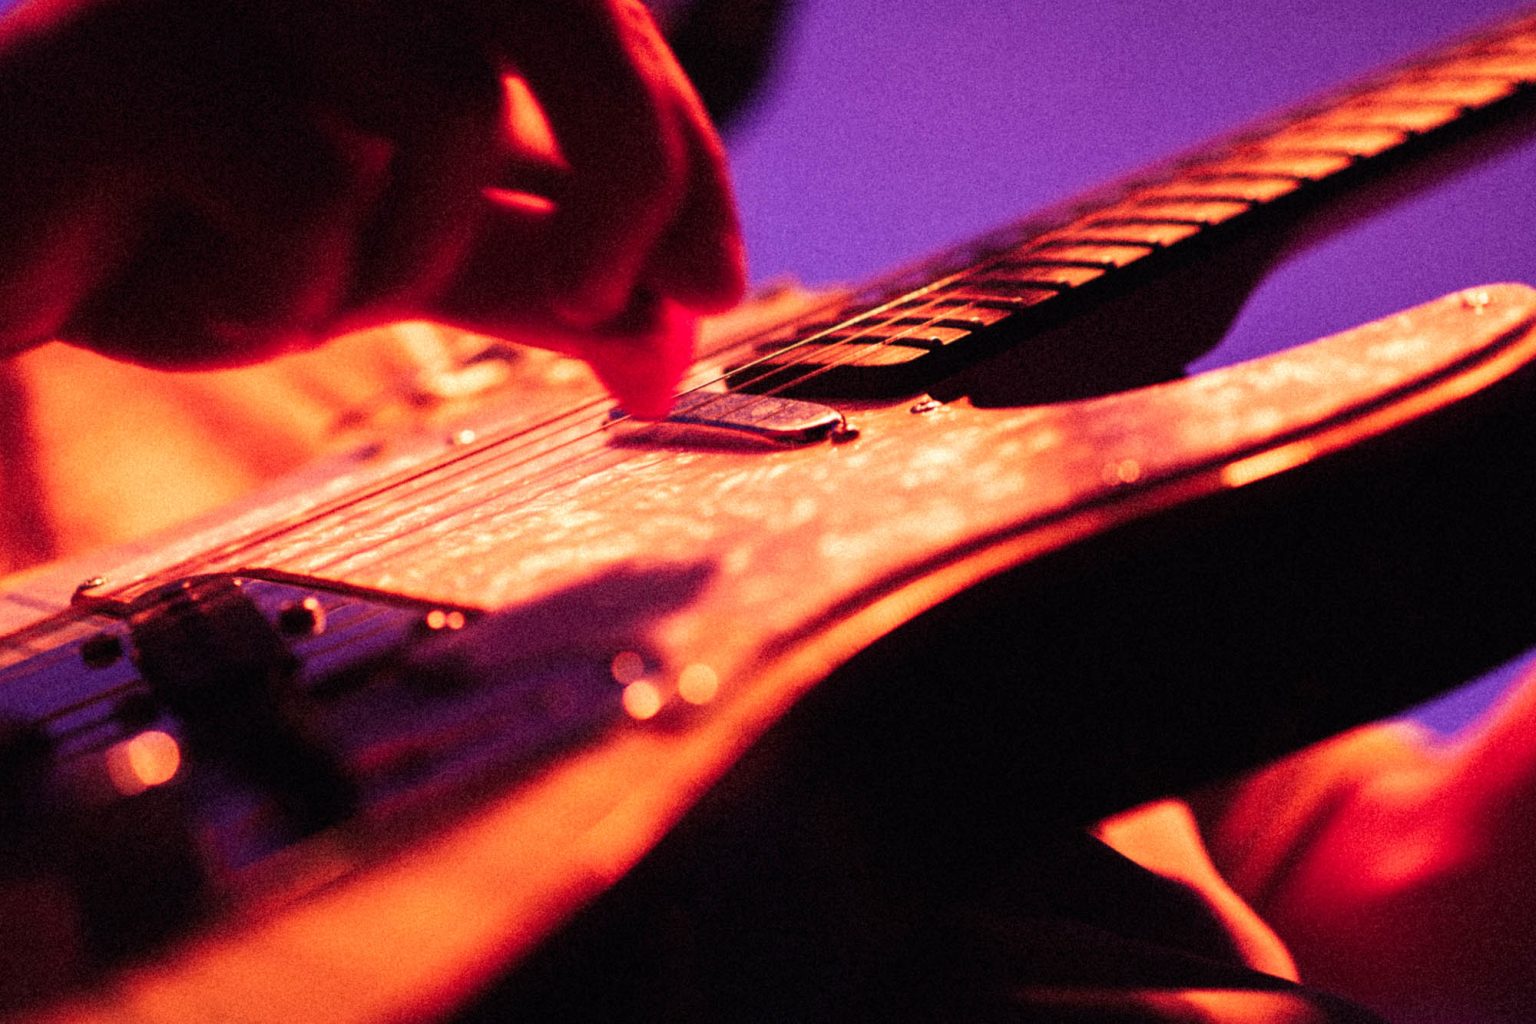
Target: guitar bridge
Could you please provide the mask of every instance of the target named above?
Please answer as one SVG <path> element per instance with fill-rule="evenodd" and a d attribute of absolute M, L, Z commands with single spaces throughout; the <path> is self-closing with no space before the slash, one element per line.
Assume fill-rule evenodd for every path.
<path fill-rule="evenodd" d="M 656 667 L 639 644 L 525 645 L 506 642 L 518 625 L 506 617 L 293 578 L 252 574 L 196 576 L 151 591 L 122 606 L 106 602 L 61 626 L 54 645 L 0 670 L 0 761 L 12 768 L 0 793 L 0 851 L 0 887 L 42 880 L 69 905 L 60 911 L 83 924 L 87 969 L 114 961 L 176 934 L 220 905 L 269 896 L 287 897 L 335 876 L 295 881 L 304 848 L 322 842 L 328 855 L 307 859 L 347 869 L 362 851 L 383 852 L 496 784 L 500 786 L 625 715 L 623 683 Z"/>

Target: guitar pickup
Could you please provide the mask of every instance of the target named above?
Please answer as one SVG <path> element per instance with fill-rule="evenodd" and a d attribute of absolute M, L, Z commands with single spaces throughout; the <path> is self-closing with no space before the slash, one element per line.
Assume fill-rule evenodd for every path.
<path fill-rule="evenodd" d="M 808 444 L 838 437 L 849 430 L 843 414 L 822 404 L 774 396 L 707 391 L 697 391 L 679 396 L 670 414 L 663 421 L 636 421 L 620 408 L 610 413 L 610 425 L 626 424 L 621 444 L 646 443 L 700 445 L 716 447 L 735 441 L 778 446 Z"/>

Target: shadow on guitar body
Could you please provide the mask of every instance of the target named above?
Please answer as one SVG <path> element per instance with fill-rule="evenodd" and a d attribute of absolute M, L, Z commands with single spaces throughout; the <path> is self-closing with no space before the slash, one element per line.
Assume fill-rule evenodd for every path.
<path fill-rule="evenodd" d="M 819 685 L 638 868 L 459 1019 L 672 1020 L 1078 1019 L 1033 1000 L 1042 992 L 1205 988 L 1300 1002 L 1337 1020 L 1374 1020 L 1319 994 L 1247 970 L 1187 912 L 1187 900 L 1090 839 L 1080 828 L 1110 812 L 1216 780 L 1432 695 L 1524 649 L 1536 633 L 1536 533 L 1528 528 L 1536 497 L 1536 368 L 1528 366 L 1491 387 L 1369 440 L 1241 488 L 1218 491 L 992 577 L 889 634 Z"/>

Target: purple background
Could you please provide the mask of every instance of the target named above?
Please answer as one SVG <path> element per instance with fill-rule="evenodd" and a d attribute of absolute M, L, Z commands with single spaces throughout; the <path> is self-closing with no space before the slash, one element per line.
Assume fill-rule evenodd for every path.
<path fill-rule="evenodd" d="M 994 0 L 801 0 L 769 91 L 729 139 L 756 281 L 792 276 L 810 284 L 859 280 L 1094 186 L 1523 6 L 1506 0 L 1371 0 L 1250 4 L 1194 0 L 1099 0 L 1059 6 Z M 1536 281 L 1536 145 L 1527 144 L 1329 241 L 1277 270 L 1253 297 L 1232 333 L 1206 363 L 1241 359 L 1342 329 L 1471 284 L 1505 280 Z M 1430 716 L 1436 725 L 1463 718 L 1466 708 L 1454 703 Z M 1495 691 L 1508 672 L 1466 699 L 1473 706 Z"/>
<path fill-rule="evenodd" d="M 1055 202 L 1519 7 L 1509 0 L 1294 0 L 1259 4 L 1210 0 L 1090 0 L 1060 7 L 1035 0 L 799 0 L 771 86 L 729 140 L 756 282 L 791 276 L 810 284 L 859 280 Z M 1329 242 L 1277 271 L 1252 299 L 1227 341 L 1206 362 L 1230 361 L 1318 337 L 1470 284 L 1500 280 L 1536 281 L 1536 147 L 1527 145 Z M 1449 720 L 1465 714 L 1453 703 Z"/>

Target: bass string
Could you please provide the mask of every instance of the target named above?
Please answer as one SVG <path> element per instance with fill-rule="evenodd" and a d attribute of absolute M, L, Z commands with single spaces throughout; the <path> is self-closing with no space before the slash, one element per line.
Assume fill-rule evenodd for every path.
<path fill-rule="evenodd" d="M 593 469 L 601 461 L 622 462 L 632 455 L 604 446 L 546 466 L 535 467 L 534 472 L 518 478 L 513 475 L 519 465 L 499 462 L 484 464 L 472 479 L 455 479 L 452 491 L 466 493 L 467 500 L 442 509 L 437 515 L 411 526 L 421 530 L 444 527 L 450 520 L 462 518 L 463 526 L 478 521 L 477 512 L 496 502 L 496 510 L 487 515 L 500 515 L 549 495 L 554 478 L 567 479 L 580 469 Z M 753 397 L 759 401 L 768 401 L 780 394 L 838 366 L 858 365 L 871 358 L 870 349 L 894 343 L 956 313 L 952 307 L 893 335 L 877 337 L 873 345 L 847 340 L 848 349 L 838 358 L 820 363 Z M 341 551 L 315 565 L 330 571 L 367 553 L 377 556 L 356 562 L 358 568 L 380 563 L 386 554 L 392 559 L 404 548 L 415 548 L 404 530 L 400 535 L 383 540 L 388 552 L 374 543 L 354 551 Z M 419 495 L 418 508 L 438 504 L 450 493 L 447 487 L 433 487 L 428 494 Z M 595 431 L 564 441 L 562 448 L 588 441 Z M 496 500 L 516 493 L 518 499 L 509 506 Z M 713 403 L 705 401 L 693 411 L 706 413 Z M 378 514 L 398 517 L 399 510 L 379 509 Z M 873 328 L 849 337 L 872 337 Z M 683 393 L 698 394 L 708 383 Z M 491 483 L 495 488 L 487 494 L 480 488 Z M 775 368 L 773 374 L 785 373 L 785 368 Z"/>
<path fill-rule="evenodd" d="M 558 465 L 538 469 L 528 477 L 507 480 L 508 467 L 491 466 L 475 484 L 496 484 L 488 494 L 466 495 L 465 500 L 442 509 L 422 521 L 412 523 L 409 530 L 390 531 L 388 536 L 371 538 L 352 547 L 330 548 L 328 544 L 310 552 L 312 560 L 306 561 L 302 570 L 310 574 L 372 571 L 398 563 L 419 550 L 437 545 L 443 532 L 450 528 L 465 530 L 481 522 L 499 518 L 547 497 L 583 469 L 594 469 L 603 461 L 615 466 L 632 457 L 630 453 L 603 446 L 580 453 Z M 766 400 L 785 388 L 794 387 L 830 368 L 820 363 L 816 368 L 756 397 Z M 856 365 L 869 357 L 862 351 L 836 361 L 835 365 Z M 928 326 L 955 312 L 951 307 L 943 314 L 927 321 Z M 610 490 L 606 500 L 622 502 L 623 491 L 615 494 Z M 426 507 L 443 500 L 436 496 L 420 503 Z M 517 498 L 508 504 L 497 500 L 515 494 Z M 924 330 L 924 323 L 911 326 L 912 331 Z M 895 341 L 882 338 L 875 344 L 889 344 Z"/>
<path fill-rule="evenodd" d="M 441 474 L 441 470 L 471 457 L 477 457 L 499 447 L 505 452 L 537 445 L 543 436 L 559 427 L 551 425 L 594 410 L 602 404 L 602 399 L 595 399 L 584 406 L 559 415 L 543 424 L 532 424 L 500 440 L 500 445 L 483 445 L 464 456 L 438 461 L 416 470 L 407 472 L 403 477 L 364 489 L 360 494 L 320 508 L 298 520 L 232 543 L 175 567 L 190 570 L 204 564 L 237 559 L 241 552 L 251 550 L 275 536 L 294 532 L 330 517 L 345 514 L 347 510 L 380 493 L 390 497 L 410 497 L 410 484 Z M 1509 24 L 1471 41 L 1472 46 L 1454 47 L 1419 63 L 1421 71 L 1424 62 L 1432 66 L 1480 44 L 1493 49 L 1530 29 L 1535 18 L 1524 16 L 1515 19 Z M 818 343 L 820 337 L 838 328 L 834 327 L 798 341 L 737 369 L 736 373 L 780 359 L 784 354 L 806 345 Z M 785 387 L 795 386 L 812 377 L 831 371 L 832 365 L 823 366 L 786 383 Z M 835 363 L 846 365 L 863 361 L 858 353 L 853 353 Z M 703 382 L 685 394 L 693 393 L 719 381 Z M 909 298 L 910 293 L 895 300 L 902 301 Z M 914 325 L 910 331 L 922 330 L 921 326 Z M 1011 247 L 1016 249 L 1020 243 L 1016 239 Z M 788 368 L 782 367 L 774 372 L 786 372 Z M 849 319 L 873 314 L 866 312 Z M 775 393 L 784 390 L 776 387 Z M 869 346 L 871 350 L 880 346 Z"/>
<path fill-rule="evenodd" d="M 369 483 L 357 491 L 303 513 L 298 517 L 215 547 L 166 568 L 159 575 L 171 579 L 237 563 L 273 541 L 322 523 L 346 524 L 349 514 L 361 514 L 374 499 L 393 502 L 411 497 L 413 489 L 460 483 L 459 473 L 473 468 L 474 464 L 507 457 L 527 449 L 534 449 L 528 461 L 546 456 L 557 449 L 549 440 L 564 430 L 575 428 L 588 416 L 595 417 L 611 403 L 605 395 L 597 395 L 558 412 L 542 421 L 521 425 L 502 436 L 490 438 L 466 450 L 428 460 L 382 480 Z M 774 329 L 770 328 L 741 340 L 730 342 L 722 349 L 746 344 Z M 709 386 L 710 381 L 705 381 L 684 394 Z"/>
<path fill-rule="evenodd" d="M 600 426 L 551 445 L 543 443 L 563 430 L 578 428 L 581 417 L 595 414 L 607 404 L 606 398 L 596 397 L 471 449 L 416 466 L 315 509 L 297 519 L 239 539 L 186 560 L 160 574 L 169 578 L 220 565 L 233 566 L 283 538 L 298 538 L 328 522 L 343 527 L 381 513 L 393 517 L 440 502 L 443 493 L 471 490 L 522 466 L 544 462 L 565 449 L 605 430 Z M 795 365 L 776 365 L 785 355 L 807 346 L 823 344 L 823 339 L 855 322 L 872 318 L 1002 259 L 1034 239 L 1021 237 L 997 247 L 992 255 L 963 270 L 851 315 L 840 323 L 801 338 L 719 376 L 691 385 L 681 396 L 696 394 L 743 372 L 764 367 L 764 373 L 737 386 L 738 391 L 776 375 L 786 375 Z M 940 313 L 893 336 L 860 345 L 855 339 L 869 332 L 843 339 L 845 357 L 824 361 L 760 394 L 769 398 L 840 366 L 858 365 L 873 358 L 877 349 L 938 323 L 944 316 Z M 1461 51 L 1433 55 L 1412 70 L 1422 73 L 1457 57 L 1478 56 L 1477 49 L 1498 50 L 1500 42 L 1521 41 L 1519 34 L 1536 30 L 1536 16 L 1524 16 L 1499 32 L 1472 41 Z M 518 489 L 532 501 L 548 491 L 533 491 L 544 477 L 587 464 L 606 450 L 618 461 L 628 456 L 606 448 L 585 453 L 567 465 L 551 467 L 505 486 L 503 493 Z M 423 527 L 476 511 L 476 505 L 449 510 Z M 727 345 L 743 349 L 776 327 Z M 381 549 L 369 565 L 402 556 Z M 948 306 L 949 315 L 957 315 L 976 306 Z M 312 543 L 309 556 L 320 555 L 325 546 Z M 11 637 L 0 639 L 0 648 L 14 649 Z M 357 548 L 348 557 L 365 554 L 367 549 Z M 913 320 L 924 309 L 921 305 L 912 311 Z M 522 459 L 509 458 L 534 448 Z M 345 558 L 337 556 L 332 564 L 344 564 Z M 927 308 L 939 309 L 935 299 Z"/>
<path fill-rule="evenodd" d="M 171 577 L 242 563 L 286 539 L 297 539 L 300 549 L 285 556 L 304 560 L 303 535 L 334 534 L 343 529 L 354 534 L 378 527 L 382 520 L 397 521 L 441 503 L 446 495 L 472 492 L 491 479 L 504 479 L 521 466 L 548 463 L 562 452 L 608 430 L 627 417 L 620 417 L 552 443 L 553 436 L 607 405 L 605 398 L 595 398 L 539 423 L 529 425 L 464 454 L 421 467 L 266 532 L 187 561 L 166 574 Z M 1005 257 L 1004 252 L 895 296 L 720 375 L 690 385 L 679 397 L 699 394 L 750 369 L 767 366 L 861 320 L 876 320 L 842 339 L 843 355 L 794 374 L 797 364 L 778 365 L 736 386 L 739 391 L 777 375 L 789 378 L 755 397 L 765 401 L 837 367 L 858 365 L 873 358 L 877 349 L 900 341 L 976 306 L 941 307 L 936 299 L 911 311 L 906 318 L 918 321 L 891 335 L 877 338 L 874 332 L 890 325 L 877 319 L 895 306 L 912 302 L 936 289 Z M 534 474 L 514 481 L 501 492 L 476 499 L 476 505 L 516 489 L 539 487 L 541 475 L 536 467 Z M 719 354 L 753 345 L 756 338 L 779 328 L 771 328 L 725 346 Z M 569 461 L 548 465 L 547 473 L 566 474 L 574 466 Z M 314 546 L 332 549 L 333 561 L 343 561 L 357 552 L 337 553 L 329 541 Z M 607 448 L 578 457 L 578 462 L 588 462 Z M 706 401 L 694 409 L 705 413 L 713 403 Z M 444 512 L 445 517 L 465 512 L 465 508 Z"/>

